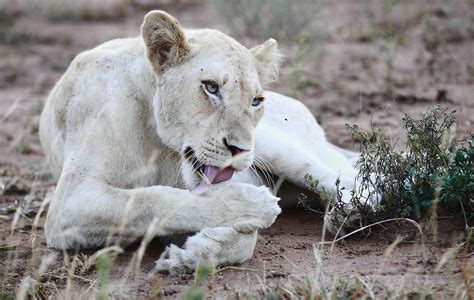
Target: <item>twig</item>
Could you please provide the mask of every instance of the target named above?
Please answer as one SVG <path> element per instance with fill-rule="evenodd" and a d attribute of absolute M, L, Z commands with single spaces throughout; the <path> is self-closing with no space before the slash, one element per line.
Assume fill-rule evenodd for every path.
<path fill-rule="evenodd" d="M 415 221 L 411 219 L 407 218 L 394 218 L 385 220 L 373 223 L 360 228 L 352 232 L 334 240 L 331 242 L 319 242 L 320 245 L 331 244 L 336 243 L 346 238 L 366 229 L 372 227 L 376 225 L 381 225 L 379 224 L 395 221 L 407 221 L 412 224 L 416 226 L 422 236 L 423 240 L 424 239 L 424 235 L 420 225 Z"/>

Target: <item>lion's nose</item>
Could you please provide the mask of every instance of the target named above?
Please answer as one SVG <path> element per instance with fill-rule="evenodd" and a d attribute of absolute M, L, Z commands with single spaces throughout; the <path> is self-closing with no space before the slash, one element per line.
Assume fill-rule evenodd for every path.
<path fill-rule="evenodd" d="M 223 141 L 224 145 L 229 149 L 232 154 L 232 156 L 234 156 L 240 153 L 245 151 L 249 151 L 250 150 L 243 149 L 229 143 L 228 142 L 226 138 L 224 138 Z"/>

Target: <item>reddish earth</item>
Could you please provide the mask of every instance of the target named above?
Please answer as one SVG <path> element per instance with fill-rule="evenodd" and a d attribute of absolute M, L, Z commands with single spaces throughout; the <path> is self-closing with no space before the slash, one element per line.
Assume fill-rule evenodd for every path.
<path fill-rule="evenodd" d="M 289 59 L 284 62 L 281 79 L 272 89 L 299 97 L 317 117 L 332 142 L 350 149 L 352 144 L 344 123 L 355 123 L 368 130 L 371 124 L 384 127 L 388 135 L 402 147 L 404 140 L 400 117 L 402 111 L 417 116 L 431 106 L 439 103 L 457 109 L 457 136 L 462 139 L 472 133 L 474 118 L 474 8 L 471 2 L 455 1 L 449 4 L 433 1 L 396 2 L 388 11 L 376 2 L 353 3 L 349 1 L 329 4 L 324 6 L 319 20 L 328 35 L 303 62 Z M 37 232 L 32 231 L 33 220 L 48 190 L 54 186 L 42 154 L 37 134 L 39 114 L 48 91 L 59 78 L 75 55 L 81 51 L 113 38 L 137 35 L 142 18 L 149 8 L 143 0 L 126 7 L 122 16 L 102 21 L 90 21 L 79 19 L 54 21 L 40 13 L 23 10 L 22 1 L 13 1 L 8 8 L 14 19 L 0 24 L 0 271 L 4 295 L 12 295 L 25 278 L 38 268 L 40 257 L 52 253 L 56 255 L 37 288 L 39 295 L 62 293 L 91 293 L 96 287 L 96 272 L 81 265 L 94 252 L 81 252 L 74 268 L 62 260 L 65 254 L 45 248 L 41 217 Z M 436 270 L 447 250 L 463 241 L 461 216 L 447 216 L 439 220 L 436 236 L 427 231 L 424 247 L 415 227 L 392 223 L 376 228 L 368 235 L 352 237 L 331 246 L 321 247 L 322 264 L 318 265 L 314 250 L 316 244 L 322 240 L 322 215 L 301 209 L 289 209 L 282 214 L 271 228 L 262 231 L 253 258 L 244 264 L 219 270 L 205 289 L 210 296 L 218 298 L 263 289 L 264 284 L 293 281 L 306 276 L 314 278 L 320 269 L 323 273 L 320 281 L 330 285 L 336 277 L 346 280 L 358 276 L 370 284 L 374 278 L 394 289 L 413 288 L 419 292 L 425 289 L 441 297 L 453 295 L 462 284 L 467 270 L 473 275 L 474 255 L 463 251 L 454 253 L 442 267 Z M 176 277 L 153 273 L 153 264 L 163 249 L 164 243 L 155 239 L 146 251 L 136 279 L 119 285 L 136 250 L 133 246 L 117 256 L 111 270 L 112 292 L 116 294 L 147 296 L 159 295 L 179 297 L 185 293 L 195 278 L 190 274 Z M 195 3 L 185 1 L 181 5 L 165 4 L 161 7 L 177 17 L 184 26 L 215 28 L 230 32 L 211 2 Z M 383 31 L 392 28 L 403 41 L 394 46 L 393 55 L 387 58 L 387 51 L 378 37 L 371 36 L 374 28 Z M 405 237 L 387 258 L 384 254 L 399 233 Z M 296 89 L 292 77 L 295 71 L 303 72 Z M 280 40 L 284 53 L 291 54 L 293 49 Z M 76 277 L 68 284 L 68 272 L 71 268 Z M 393 69 L 388 72 L 387 65 L 391 62 Z M 16 229 L 13 233 L 9 232 L 13 224 Z"/>

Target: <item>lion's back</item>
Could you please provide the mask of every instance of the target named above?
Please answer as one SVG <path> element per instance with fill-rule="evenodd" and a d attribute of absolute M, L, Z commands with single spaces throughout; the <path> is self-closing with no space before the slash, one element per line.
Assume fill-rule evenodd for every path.
<path fill-rule="evenodd" d="M 127 38 L 108 41 L 92 49 L 82 52 L 74 58 L 64 74 L 51 91 L 45 103 L 41 117 L 39 132 L 41 143 L 54 177 L 58 178 L 63 166 L 65 142 L 69 133 L 75 130 L 79 124 L 78 120 L 85 120 L 87 115 L 94 111 L 99 111 L 101 106 L 110 98 L 105 96 L 110 90 L 125 88 L 118 82 L 125 81 L 124 77 L 137 78 L 137 76 L 127 75 L 127 72 L 143 73 L 142 67 L 146 66 L 142 57 L 144 52 L 142 41 L 138 38 Z"/>

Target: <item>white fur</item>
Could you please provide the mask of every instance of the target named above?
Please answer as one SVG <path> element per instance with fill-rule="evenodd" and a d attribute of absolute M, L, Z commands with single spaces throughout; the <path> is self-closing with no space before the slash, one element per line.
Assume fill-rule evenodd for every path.
<path fill-rule="evenodd" d="M 157 236 L 198 232 L 181 248 L 171 245 L 157 263 L 157 268 L 174 273 L 192 269 L 201 261 L 223 264 L 241 262 L 251 257 L 256 241 L 256 230 L 269 227 L 281 210 L 277 203 L 279 199 L 271 194 L 267 187 L 260 186 L 262 179 L 248 171 L 255 155 L 266 161 L 275 173 L 302 187 L 304 175 L 308 173 L 318 179 L 323 187 L 333 191 L 337 177 L 346 189 L 343 199 L 348 200 L 348 193 L 355 185 L 355 170 L 350 163 L 355 154 L 329 144 L 317 122 L 304 105 L 293 99 L 271 92 L 263 92 L 261 85 L 276 78 L 279 55 L 273 39 L 250 51 L 229 37 L 215 30 L 182 30 L 176 20 L 164 12 L 154 11 L 146 15 L 142 30 L 142 38 L 119 39 L 108 42 L 77 56 L 50 94 L 41 118 L 40 137 L 47 158 L 58 182 L 48 214 L 45 229 L 48 246 L 58 248 L 95 247 L 114 242 L 128 243 L 142 237 L 152 223 Z M 188 191 L 199 179 L 182 153 L 191 145 L 199 160 L 218 167 L 233 166 L 238 172 L 231 181 L 213 185 L 202 195 L 194 195 Z M 221 97 L 216 101 L 204 92 L 201 80 L 217 81 L 221 88 Z M 249 151 L 233 156 L 223 144 L 223 138 L 233 145 Z M 252 98 L 264 95 L 264 108 L 250 106 Z"/>

